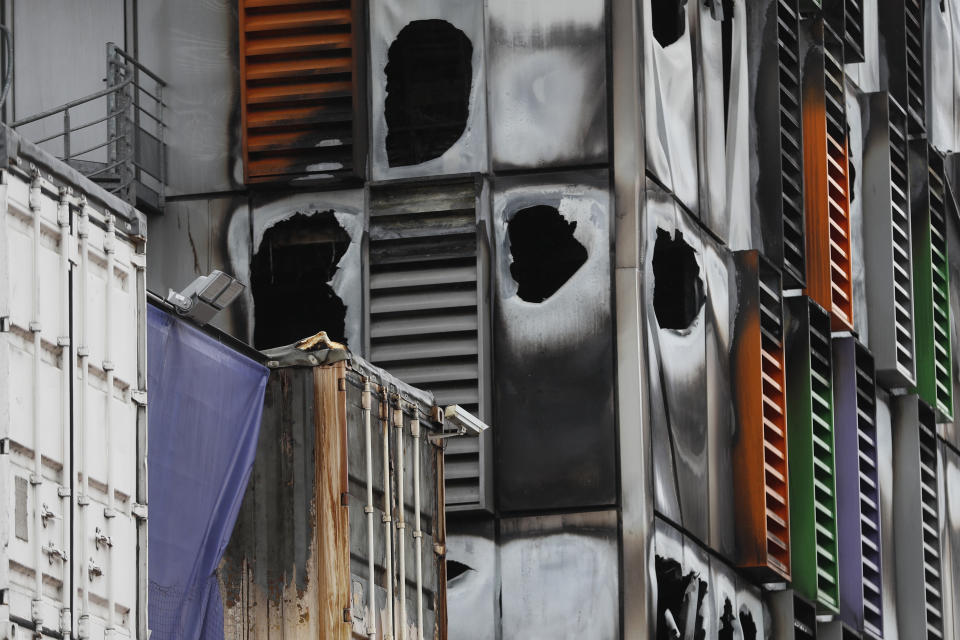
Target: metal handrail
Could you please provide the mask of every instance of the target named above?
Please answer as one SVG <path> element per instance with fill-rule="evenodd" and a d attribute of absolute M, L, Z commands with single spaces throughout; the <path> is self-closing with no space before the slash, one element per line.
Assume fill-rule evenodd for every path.
<path fill-rule="evenodd" d="M 16 128 L 57 114 L 102 97 L 115 93 L 133 82 L 130 78 L 115 86 L 106 88 L 88 96 L 69 102 L 49 110 L 17 121 L 11 124 L 11 128 Z"/>
<path fill-rule="evenodd" d="M 115 53 L 133 65 L 139 70 L 143 72 L 162 87 L 166 87 L 167 85 L 165 81 L 154 73 L 142 65 L 138 60 L 131 56 L 122 49 L 118 47 L 115 43 L 110 42 L 108 45 L 112 46 Z"/>
<path fill-rule="evenodd" d="M 109 120 L 122 114 L 122 111 L 113 111 L 106 116 L 72 127 L 70 131 L 59 132 L 42 139 L 34 141 L 34 144 L 41 144 L 55 139 L 64 136 L 68 133 L 73 133 L 89 127 Z M 16 124 L 11 126 L 17 126 Z"/>

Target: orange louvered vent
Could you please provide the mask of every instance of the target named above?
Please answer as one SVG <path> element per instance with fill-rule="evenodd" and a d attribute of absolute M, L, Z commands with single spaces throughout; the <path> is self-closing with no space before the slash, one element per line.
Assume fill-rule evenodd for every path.
<path fill-rule="evenodd" d="M 831 314 L 832 330 L 853 330 L 851 249 L 849 211 L 848 149 L 847 145 L 844 74 L 842 63 L 842 40 L 824 24 L 822 48 L 817 42 L 817 55 L 810 55 L 804 73 L 804 166 L 806 175 L 807 261 L 807 294 Z"/>
<path fill-rule="evenodd" d="M 356 152 L 364 146 L 357 141 L 362 118 L 358 118 L 359 86 L 355 54 L 357 50 L 353 2 L 349 0 L 319 1 L 289 0 L 241 0 L 239 13 L 244 172 L 245 182 L 327 181 L 353 176 L 361 172 Z"/>

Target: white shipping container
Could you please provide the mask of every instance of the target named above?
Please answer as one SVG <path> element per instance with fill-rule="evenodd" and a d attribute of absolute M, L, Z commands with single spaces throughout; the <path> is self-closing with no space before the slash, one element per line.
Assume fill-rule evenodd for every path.
<path fill-rule="evenodd" d="M 134 234 L 142 227 L 142 214 L 4 129 L 0 143 L 0 220 L 0 494 L 7 501 L 0 508 L 0 639 L 21 640 L 42 635 L 96 639 L 146 638 L 146 371 L 144 238 Z M 9 159 L 11 146 L 19 155 Z"/>

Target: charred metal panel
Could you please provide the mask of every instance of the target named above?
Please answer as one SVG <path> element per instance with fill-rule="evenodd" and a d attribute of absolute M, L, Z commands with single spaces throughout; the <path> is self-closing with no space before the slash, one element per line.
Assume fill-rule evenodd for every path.
<path fill-rule="evenodd" d="M 495 249 L 494 378 L 497 492 L 499 510 L 506 511 L 611 505 L 616 502 L 613 396 L 613 361 L 611 291 L 611 216 L 607 172 L 596 171 L 538 177 L 499 178 L 494 185 L 492 217 Z M 541 216 L 551 224 L 534 227 L 531 238 L 519 224 Z M 584 260 L 576 267 L 565 260 L 573 252 Z M 552 286 L 535 298 L 529 294 L 548 284 Z M 560 257 L 551 253 L 554 246 L 565 248 Z"/>
<path fill-rule="evenodd" d="M 864 226 L 865 215 L 864 210 L 864 164 L 863 103 L 860 98 L 862 94 L 848 78 L 846 85 L 846 106 L 848 134 L 847 138 L 849 167 L 848 172 L 850 207 L 850 244 L 854 332 L 865 345 L 869 346 L 868 314 L 867 309 Z"/>
<path fill-rule="evenodd" d="M 865 262 L 869 275 L 866 279 L 870 337 L 869 344 L 875 360 L 878 382 L 888 389 L 910 387 L 915 383 L 915 351 L 911 233 L 908 175 L 906 118 L 900 106 L 885 92 L 862 95 L 864 147 L 863 194 Z"/>
<path fill-rule="evenodd" d="M 644 84 L 646 167 L 648 174 L 675 196 L 690 211 L 699 212 L 698 181 L 698 160 L 696 130 L 693 50 L 691 44 L 690 13 L 697 10 L 683 3 L 642 0 L 643 13 L 641 20 L 644 31 Z M 662 34 L 654 26 L 654 9 L 659 13 L 673 12 L 661 20 L 658 14 L 657 24 L 669 23 Z"/>
<path fill-rule="evenodd" d="M 237 18 L 237 2 L 225 0 L 198 2 L 191 0 L 172 0 L 163 2 L 137 3 L 137 56 L 145 66 L 170 82 L 163 93 L 167 167 L 166 174 L 167 196 L 225 191 L 239 187 L 243 180 L 241 148 L 240 102 Z M 101 61 L 96 68 L 96 80 L 102 76 Z"/>
<path fill-rule="evenodd" d="M 487 3 L 488 37 L 488 104 L 490 122 L 494 124 L 490 132 L 490 153 L 495 170 L 531 169 L 545 167 L 598 164 L 607 162 L 606 39 L 605 4 L 603 0 L 536 0 L 519 5 L 511 0 L 491 0 Z"/>
<path fill-rule="evenodd" d="M 371 187 L 367 256 L 366 329 L 368 354 L 373 362 L 386 367 L 403 380 L 434 392 L 441 405 L 458 404 L 486 421 L 490 415 L 490 382 L 489 295 L 487 277 L 489 270 L 488 239 L 481 222 L 486 204 L 483 182 L 474 179 L 445 182 L 391 184 Z M 450 438 L 446 448 L 447 480 L 446 497 L 448 510 L 493 509 L 491 433 L 479 437 Z"/>
<path fill-rule="evenodd" d="M 804 205 L 801 98 L 799 44 L 799 12 L 796 0 L 757 0 L 746 5 L 750 107 L 750 131 L 751 167 L 749 184 L 750 208 L 753 219 L 751 248 L 761 249 L 768 260 L 781 270 L 785 288 L 796 288 L 804 285 L 806 269 L 803 210 Z"/>
<path fill-rule="evenodd" d="M 899 632 L 901 638 L 943 637 L 942 571 L 940 559 L 938 480 L 937 475 L 938 455 L 934 410 L 913 395 L 895 397 L 893 404 L 893 424 L 895 449 L 894 472 L 896 479 L 894 494 L 896 557 L 896 598 Z"/>
<path fill-rule="evenodd" d="M 930 144 L 937 150 L 954 152 L 960 151 L 960 82 L 954 70 L 960 66 L 960 6 L 955 2 L 925 2 L 926 41 L 928 45 L 925 50 L 926 121 Z"/>
<path fill-rule="evenodd" d="M 704 542 L 709 539 L 709 494 L 703 490 L 709 478 L 708 456 L 707 377 L 706 333 L 707 329 L 706 280 L 704 266 L 704 247 L 699 226 L 671 195 L 650 184 L 647 191 L 646 214 L 646 231 L 641 242 L 643 262 L 651 427 L 654 455 L 654 492 L 656 509 Z"/>
<path fill-rule="evenodd" d="M 955 449 L 940 441 L 939 471 L 940 527 L 942 560 L 944 616 L 944 638 L 960 638 L 960 611 L 955 607 L 948 604 L 960 602 L 960 453 Z"/>
<path fill-rule="evenodd" d="M 878 32 L 880 43 L 879 70 L 881 89 L 886 90 L 903 108 L 907 117 L 907 130 L 912 134 L 924 134 L 926 124 L 925 103 L 926 99 L 924 57 L 924 21 L 923 0 L 884 0 L 878 15 Z"/>
<path fill-rule="evenodd" d="M 784 342 L 783 306 L 779 273 L 755 250 L 734 253 L 736 282 L 731 291 L 730 307 L 735 312 L 729 374 L 735 394 L 735 436 L 733 441 L 732 468 L 735 490 L 736 551 L 735 560 L 737 565 L 767 581 L 789 580 L 791 572 L 786 393 Z"/>
<path fill-rule="evenodd" d="M 845 623 L 858 630 L 864 630 L 881 637 L 883 628 L 882 605 L 881 543 L 877 457 L 876 396 L 873 359 L 868 350 L 851 337 L 834 338 L 832 346 L 833 355 L 838 528 L 838 544 L 840 567 L 840 615 Z"/>
<path fill-rule="evenodd" d="M 241 107 L 244 167 L 244 182 L 324 182 L 352 176 L 364 177 L 364 162 L 366 158 L 362 52 L 363 16 L 362 3 L 355 1 L 278 3 L 271 0 L 238 0 Z"/>
<path fill-rule="evenodd" d="M 463 521 L 451 519 L 448 523 L 447 550 L 447 591 L 449 618 L 449 640 L 492 640 L 497 637 L 500 617 L 500 584 L 498 550 L 495 533 L 495 522 L 491 519 Z"/>
<path fill-rule="evenodd" d="M 731 295 L 735 293 L 735 268 L 733 256 L 724 246 L 707 234 L 702 234 L 703 250 L 703 276 L 706 294 L 705 307 L 706 371 L 706 406 L 709 502 L 709 533 L 707 541 L 710 547 L 728 559 L 736 556 L 735 523 L 735 492 L 733 462 L 734 443 L 737 436 L 737 429 L 732 391 L 731 360 L 735 307 L 731 305 Z"/>
<path fill-rule="evenodd" d="M 227 233 L 227 241 L 233 275 L 243 283 L 251 283 L 253 275 L 251 271 L 253 260 L 262 249 L 264 236 L 269 229 L 298 215 L 309 217 L 331 214 L 350 239 L 349 245 L 337 264 L 333 279 L 328 284 L 345 306 L 346 343 L 359 351 L 362 344 L 362 328 L 363 324 L 361 250 L 364 221 L 364 193 L 361 189 L 313 193 L 298 193 L 287 196 L 257 196 L 248 205 L 239 207 L 231 217 Z M 253 345 L 255 330 L 255 308 L 252 289 L 248 287 L 242 295 L 247 313 L 246 321 L 247 333 L 244 339 Z M 291 306 L 299 301 L 291 300 Z M 326 329 L 317 326 L 317 331 Z M 314 283 L 320 287 L 325 283 Z"/>
<path fill-rule="evenodd" d="M 371 175 L 374 180 L 431 175 L 443 175 L 484 171 L 488 164 L 484 27 L 484 3 L 464 0 L 374 0 L 369 3 L 370 20 L 371 148 L 370 153 Z M 398 87 L 388 86 L 387 69 L 391 48 L 404 28 L 421 21 L 444 21 L 448 31 L 451 27 L 470 43 L 470 61 L 469 94 L 466 117 L 461 136 L 437 157 L 415 164 L 392 165 L 388 158 L 388 141 L 389 129 L 386 112 L 389 93 Z M 451 88 L 431 86 L 420 83 L 412 72 L 402 88 L 408 93 L 435 93 Z M 450 55 L 440 51 L 431 53 L 427 45 L 423 63 L 437 65 Z"/>
<path fill-rule="evenodd" d="M 538 638 L 615 640 L 619 639 L 619 567 L 617 533 L 617 514 L 613 510 L 586 513 L 504 519 L 500 521 L 500 563 L 502 574 L 502 638 Z"/>

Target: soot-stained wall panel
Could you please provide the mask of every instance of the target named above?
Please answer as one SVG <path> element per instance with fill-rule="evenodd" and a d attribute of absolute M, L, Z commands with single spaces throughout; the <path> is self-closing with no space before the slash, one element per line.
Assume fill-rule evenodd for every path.
<path fill-rule="evenodd" d="M 484 17 L 484 3 L 473 0 L 372 0 L 369 5 L 371 112 L 371 172 L 373 180 L 484 171 L 487 165 Z"/>
<path fill-rule="evenodd" d="M 611 505 L 616 502 L 615 441 L 613 409 L 613 363 L 611 289 L 611 212 L 606 171 L 596 171 L 538 177 L 499 178 L 494 184 L 493 199 L 495 313 L 494 318 L 494 429 L 498 507 L 504 511 Z"/>
<path fill-rule="evenodd" d="M 447 536 L 447 584 L 448 640 L 495 640 L 498 626 L 500 582 L 498 564 L 498 550 L 495 538 L 495 523 L 491 518 L 473 521 L 448 521 Z"/>
<path fill-rule="evenodd" d="M 931 146 L 943 151 L 960 152 L 960 79 L 955 71 L 960 65 L 960 4 L 953 0 L 942 2 L 927 2 L 925 9 L 926 34 L 928 45 L 925 49 L 925 65 L 927 98 L 926 109 L 927 130 Z"/>
<path fill-rule="evenodd" d="M 868 346 L 869 339 L 864 254 L 864 166 L 864 143 L 861 93 L 852 82 L 846 82 L 846 108 L 848 133 L 847 140 L 848 147 L 850 211 L 850 230 L 851 266 L 854 330 L 861 342 Z"/>
<path fill-rule="evenodd" d="M 647 171 L 691 211 L 699 212 L 698 185 L 698 165 L 695 110 L 694 68 L 689 13 L 696 10 L 686 3 L 657 0 L 642 0 L 642 23 L 644 27 L 644 103 Z"/>
<path fill-rule="evenodd" d="M 490 152 L 494 169 L 519 169 L 604 163 L 607 159 L 606 52 L 605 4 L 603 0 L 536 0 L 520 3 L 510 0 L 489 0 L 487 4 L 488 36 L 488 103 L 490 122 Z"/>
<path fill-rule="evenodd" d="M 137 4 L 138 55 L 142 63 L 169 83 L 164 92 L 167 154 L 167 195 L 173 195 L 224 191 L 239 187 L 243 180 L 240 120 L 240 90 L 236 1 L 222 0 L 169 0 L 164 2 L 146 2 Z"/>
<path fill-rule="evenodd" d="M 699 226 L 669 194 L 651 184 L 647 189 L 646 231 L 641 242 L 641 252 L 644 258 L 646 336 L 649 368 L 650 414 L 653 450 L 655 508 L 701 540 L 709 539 L 709 500 L 706 488 L 708 479 L 707 414 L 707 369 L 706 342 L 707 316 L 704 247 Z"/>
<path fill-rule="evenodd" d="M 619 639 L 619 560 L 617 534 L 617 515 L 614 510 L 586 513 L 506 519 L 500 521 L 500 563 L 502 574 L 501 600 L 502 604 L 501 638 L 538 638 L 615 640 Z"/>
<path fill-rule="evenodd" d="M 259 348 L 278 346 L 256 344 L 257 316 L 254 287 L 249 286 L 258 275 L 258 267 L 253 264 L 277 264 L 264 240 L 272 229 L 283 229 L 286 236 L 285 245 L 294 246 L 299 242 L 284 223 L 310 222 L 322 218 L 329 222 L 329 229 L 318 229 L 303 233 L 302 244 L 321 243 L 336 240 L 341 246 L 335 255 L 340 258 L 330 268 L 333 274 L 329 282 L 311 281 L 308 273 L 296 279 L 286 278 L 284 284 L 302 285 L 309 295 L 279 301 L 271 305 L 270 313 L 277 317 L 285 313 L 296 314 L 298 322 L 304 322 L 302 304 L 311 301 L 318 304 L 322 296 L 339 299 L 344 307 L 343 316 L 344 338 L 349 346 L 359 351 L 362 345 L 363 301 L 361 249 L 364 226 L 364 190 L 346 190 L 315 193 L 302 193 L 277 197 L 259 196 L 233 214 L 226 232 L 232 275 L 248 285 L 242 296 L 247 312 L 245 341 Z M 328 330 L 318 325 L 313 331 Z M 334 229 L 339 237 L 330 237 Z"/>

